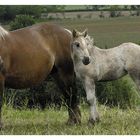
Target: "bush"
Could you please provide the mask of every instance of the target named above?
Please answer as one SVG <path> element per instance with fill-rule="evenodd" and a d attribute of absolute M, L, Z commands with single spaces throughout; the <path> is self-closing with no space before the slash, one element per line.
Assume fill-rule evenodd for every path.
<path fill-rule="evenodd" d="M 117 17 L 122 16 L 121 12 L 119 11 L 118 11 L 112 10 L 114 11 L 110 11 L 110 17 Z"/>
<path fill-rule="evenodd" d="M 63 104 L 64 104 L 63 100 L 63 96 L 60 90 L 57 86 L 54 81 L 50 76 L 47 82 L 43 82 L 40 86 L 32 88 L 33 89 L 19 90 L 12 90 L 10 89 L 6 90 L 5 95 L 6 104 L 10 104 L 11 105 L 15 108 L 27 108 L 25 107 L 32 108 L 39 108 L 43 109 L 46 107 L 54 107 L 60 109 Z M 115 81 L 109 82 L 98 82 L 96 85 L 96 95 L 99 102 L 99 103 L 107 105 L 111 107 L 118 106 L 124 109 L 129 108 L 133 108 L 140 104 L 140 99 L 137 92 L 135 84 L 132 81 L 129 77 L 124 77 L 120 79 Z M 81 104 L 86 102 L 86 94 L 82 84 L 80 81 L 77 81 L 78 94 L 80 101 Z"/>
<path fill-rule="evenodd" d="M 4 5 L 0 6 L 0 21 L 8 21 L 13 20 L 16 16 L 17 15 L 29 15 L 35 18 L 40 18 L 42 12 L 44 12 L 44 7 L 46 6 L 42 6 L 36 5 L 37 6 L 33 5 L 34 6 L 30 5 Z"/>
<path fill-rule="evenodd" d="M 15 30 L 21 28 L 33 25 L 34 23 L 35 25 L 35 21 L 32 16 L 26 15 L 18 15 L 15 19 L 15 20 L 10 23 L 10 28 L 11 30 Z"/>
<path fill-rule="evenodd" d="M 36 87 L 34 87 L 30 89 L 18 90 L 10 89 L 6 89 L 4 96 L 5 96 L 5 104 L 13 106 L 15 108 L 21 109 L 23 108 L 27 108 L 27 107 L 31 109 L 32 108 L 37 108 L 44 109 L 46 107 L 53 107 L 59 109 L 60 109 L 63 103 L 62 95 L 61 92 L 57 86 L 54 82 L 54 81 L 51 77 L 47 77 L 49 78 L 46 83 L 46 81 L 45 81 L 40 85 Z"/>
<path fill-rule="evenodd" d="M 1 6 L 0 7 L 0 21 L 3 21 L 1 22 L 6 21 L 13 20 L 16 16 L 18 13 L 18 6 L 17 6 L 3 5 Z"/>
<path fill-rule="evenodd" d="M 44 10 L 44 6 L 32 5 L 21 5 L 23 6 L 19 6 L 19 10 L 18 14 L 27 15 L 33 16 L 35 18 L 40 18 L 41 14 Z"/>
<path fill-rule="evenodd" d="M 115 81 L 109 82 L 97 83 L 96 89 L 97 95 L 99 102 L 110 106 L 119 106 L 121 108 L 130 108 L 134 107 L 138 104 L 139 100 L 138 95 L 136 88 L 134 84 L 129 77 L 124 77 L 120 79 Z"/>
<path fill-rule="evenodd" d="M 136 12 L 136 16 L 140 16 L 140 10 L 137 10 Z"/>
<path fill-rule="evenodd" d="M 99 15 L 100 18 L 104 18 L 105 17 L 103 11 L 101 11 Z"/>

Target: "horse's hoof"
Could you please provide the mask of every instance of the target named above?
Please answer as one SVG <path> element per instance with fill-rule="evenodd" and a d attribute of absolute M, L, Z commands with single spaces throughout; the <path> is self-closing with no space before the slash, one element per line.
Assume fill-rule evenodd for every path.
<path fill-rule="evenodd" d="M 65 123 L 68 125 L 77 125 L 81 124 L 81 120 L 79 119 L 67 119 L 69 120 Z"/>
<path fill-rule="evenodd" d="M 90 126 L 94 126 L 95 124 L 100 122 L 100 118 L 95 118 L 97 119 L 90 118 L 88 122 L 89 127 Z"/>

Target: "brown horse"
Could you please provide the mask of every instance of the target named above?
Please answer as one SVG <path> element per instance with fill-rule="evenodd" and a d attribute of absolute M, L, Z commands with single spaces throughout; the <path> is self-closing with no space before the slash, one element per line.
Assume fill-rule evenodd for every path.
<path fill-rule="evenodd" d="M 42 23 L 33 26 L 13 31 L 7 31 L 0 26 L 0 126 L 2 125 L 1 120 L 1 114 L 2 102 L 4 86 L 11 88 L 17 89 L 21 89 L 35 86 L 39 84 L 46 79 L 49 74 L 52 73 L 63 93 L 65 97 L 68 109 L 69 115 L 68 123 L 80 123 L 80 112 L 78 107 L 75 83 L 74 69 L 73 64 L 71 57 L 70 50 L 70 43 L 72 38 L 70 33 L 65 29 L 56 25 L 46 23 Z"/>

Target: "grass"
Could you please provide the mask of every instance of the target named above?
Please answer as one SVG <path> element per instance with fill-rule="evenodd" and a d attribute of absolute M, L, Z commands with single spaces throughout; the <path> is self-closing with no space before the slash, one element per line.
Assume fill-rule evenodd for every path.
<path fill-rule="evenodd" d="M 94 39 L 96 43 L 97 46 L 103 48 L 106 46 L 109 48 L 112 47 L 114 47 L 120 44 L 125 42 L 129 42 L 140 43 L 140 27 L 139 29 L 140 22 L 140 18 L 138 17 L 117 17 L 119 18 L 114 18 L 96 19 L 88 19 L 90 20 L 85 19 L 81 19 L 69 20 L 69 19 L 57 21 L 53 21 L 53 23 L 59 24 L 71 30 L 75 29 L 75 28 L 81 31 L 82 31 L 86 28 L 88 29 L 89 33 Z"/>
<path fill-rule="evenodd" d="M 1 135 L 32 135 L 109 135 L 107 134 L 114 135 L 136 135 L 140 134 L 140 110 L 133 110 L 129 109 L 125 110 L 122 110 L 118 108 L 110 108 L 106 106 L 102 105 L 99 105 L 99 110 L 101 118 L 101 122 L 92 127 L 87 125 L 88 115 L 88 110 L 86 105 L 82 105 L 81 109 L 82 115 L 82 123 L 81 125 L 69 126 L 65 124 L 65 123 L 67 119 L 67 112 L 68 111 L 63 108 L 61 110 L 49 109 L 44 110 L 46 111 L 32 110 L 33 111 L 27 110 L 15 110 L 10 107 L 4 106 L 3 117 L 4 123 L 4 127 L 0 132 Z"/>

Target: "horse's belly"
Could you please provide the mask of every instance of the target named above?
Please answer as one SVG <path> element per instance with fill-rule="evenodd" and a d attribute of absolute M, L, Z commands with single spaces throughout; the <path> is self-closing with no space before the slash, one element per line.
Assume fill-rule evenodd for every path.
<path fill-rule="evenodd" d="M 20 77 L 16 76 L 15 77 L 13 76 L 8 76 L 5 81 L 6 88 L 7 87 L 15 89 L 18 89 L 29 88 L 33 86 L 37 85 L 42 82 L 45 78 L 45 76 L 41 76 L 31 77 L 30 76 L 28 77 L 24 76 L 26 77 L 18 76 Z"/>
<path fill-rule="evenodd" d="M 41 69 L 37 68 L 35 69 L 34 67 L 31 71 L 31 69 L 26 69 L 22 71 L 20 69 L 19 73 L 17 70 L 17 72 L 7 73 L 6 76 L 5 83 L 6 87 L 12 88 L 16 89 L 29 88 L 33 86 L 35 86 L 41 83 L 47 76 L 50 72 L 51 71 L 51 67 L 49 65 L 45 65 L 47 66 L 43 66 L 39 68 Z"/>
<path fill-rule="evenodd" d="M 111 70 L 107 72 L 103 74 L 105 75 L 102 75 L 101 79 L 98 81 L 109 81 L 116 80 L 122 77 L 128 73 L 126 71 L 122 69 L 117 69 L 119 70 L 113 70 L 115 71 Z"/>
<path fill-rule="evenodd" d="M 50 56 L 49 53 L 45 52 L 42 52 L 42 54 L 38 53 L 38 56 L 37 53 L 33 54 L 32 57 L 28 55 L 25 56 L 27 57 L 20 57 L 16 60 L 17 59 L 13 59 L 15 60 L 13 64 L 11 66 L 7 71 L 6 73 L 6 77 L 5 81 L 6 87 L 18 89 L 27 88 L 31 88 L 29 87 L 35 86 L 41 83 L 47 76 L 51 71 L 54 64 L 54 61 L 53 56 Z"/>

